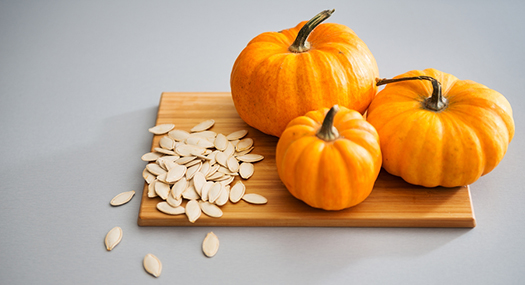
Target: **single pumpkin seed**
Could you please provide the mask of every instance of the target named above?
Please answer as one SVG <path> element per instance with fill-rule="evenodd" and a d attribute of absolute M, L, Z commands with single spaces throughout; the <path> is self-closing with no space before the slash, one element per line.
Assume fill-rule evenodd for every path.
<path fill-rule="evenodd" d="M 155 277 L 159 277 L 162 271 L 162 264 L 158 258 L 154 255 L 152 254 L 148 254 L 144 257 L 143 264 L 145 271 Z"/>
<path fill-rule="evenodd" d="M 205 131 L 209 129 L 214 125 L 215 121 L 212 119 L 201 122 L 201 123 L 198 124 L 191 129 L 191 132 L 200 132 Z"/>
<path fill-rule="evenodd" d="M 110 202 L 111 205 L 114 206 L 119 206 L 127 203 L 132 199 L 135 194 L 135 191 L 132 190 L 132 191 L 123 192 L 115 196 Z"/>
<path fill-rule="evenodd" d="M 196 199 L 194 200 L 200 199 L 200 196 L 196 191 L 193 185 L 191 184 L 189 184 L 187 188 L 186 188 L 182 194 L 182 197 L 185 199 L 189 200 Z"/>
<path fill-rule="evenodd" d="M 200 196 L 201 194 L 202 188 L 206 182 L 206 179 L 204 174 L 200 172 L 198 172 L 194 174 L 193 179 L 193 184 L 196 191 Z"/>
<path fill-rule="evenodd" d="M 222 210 L 217 206 L 208 202 L 204 201 L 201 201 L 200 204 L 201 209 L 203 213 L 211 217 L 220 218 L 223 214 Z"/>
<path fill-rule="evenodd" d="M 218 133 L 209 130 L 205 130 L 207 131 L 195 132 L 191 133 L 190 136 L 196 136 L 204 138 L 213 143 L 214 140 L 217 134 Z"/>
<path fill-rule="evenodd" d="M 227 156 L 229 157 L 234 155 L 235 151 L 235 147 L 233 143 L 232 142 L 228 142 L 228 144 L 227 148 L 223 151 L 226 155 Z"/>
<path fill-rule="evenodd" d="M 175 141 L 171 138 L 168 136 L 164 136 L 160 139 L 159 143 L 160 147 L 164 149 L 171 150 L 173 150 L 175 146 Z"/>
<path fill-rule="evenodd" d="M 215 201 L 219 196 L 224 187 L 222 184 L 218 183 L 214 183 L 213 187 L 209 190 L 208 196 L 208 200 L 210 203 L 214 203 Z"/>
<path fill-rule="evenodd" d="M 162 124 L 148 129 L 149 131 L 150 132 L 157 135 L 161 135 L 167 133 L 172 130 L 175 126 L 174 124 Z"/>
<path fill-rule="evenodd" d="M 174 151 L 165 149 L 161 147 L 157 147 L 153 149 L 155 150 L 154 151 L 167 155 L 176 155 L 176 153 Z"/>
<path fill-rule="evenodd" d="M 195 160 L 198 157 L 192 156 L 185 156 L 180 158 L 175 161 L 177 164 L 184 165 L 190 162 L 191 161 Z"/>
<path fill-rule="evenodd" d="M 241 130 L 230 133 L 225 137 L 230 141 L 238 140 L 244 137 L 248 132 L 247 130 Z"/>
<path fill-rule="evenodd" d="M 187 171 L 187 170 L 186 166 L 182 165 L 176 165 L 176 166 L 169 170 L 167 174 L 166 181 L 170 183 L 173 183 L 180 180 L 184 176 Z"/>
<path fill-rule="evenodd" d="M 217 236 L 212 232 L 209 232 L 204 239 L 202 245 L 202 249 L 204 254 L 208 257 L 213 257 L 218 252 L 219 246 L 219 240 Z"/>
<path fill-rule="evenodd" d="M 235 155 L 236 157 L 245 155 L 251 152 L 254 148 L 253 146 L 248 149 L 238 152 L 235 153 Z"/>
<path fill-rule="evenodd" d="M 143 155 L 142 154 L 141 160 L 148 162 L 156 161 L 158 158 L 163 156 L 163 154 L 156 152 L 150 152 Z"/>
<path fill-rule="evenodd" d="M 209 141 L 209 140 L 204 137 L 196 136 L 190 136 L 185 140 L 187 144 L 196 146 L 204 148 L 212 148 L 214 147 L 214 143 Z"/>
<path fill-rule="evenodd" d="M 253 175 L 254 171 L 254 166 L 252 163 L 248 162 L 244 162 L 240 164 L 239 168 L 239 172 L 240 176 L 244 179 L 248 179 Z"/>
<path fill-rule="evenodd" d="M 246 138 L 239 141 L 236 146 L 236 151 L 240 152 L 241 151 L 248 149 L 253 146 L 253 139 L 249 138 Z"/>
<path fill-rule="evenodd" d="M 176 141 L 183 141 L 187 139 L 190 135 L 191 134 L 186 131 L 182 130 L 173 130 L 169 132 L 168 135 L 170 137 Z"/>
<path fill-rule="evenodd" d="M 175 207 L 179 207 L 182 203 L 183 198 L 178 198 L 178 199 L 173 197 L 170 192 L 170 195 L 168 195 L 166 201 L 170 206 Z"/>
<path fill-rule="evenodd" d="M 171 191 L 171 196 L 176 199 L 180 199 L 182 196 L 182 194 L 186 189 L 188 185 L 188 181 L 185 179 L 181 179 L 178 181 L 172 186 Z"/>
<path fill-rule="evenodd" d="M 118 245 L 122 239 L 123 233 L 121 228 L 117 226 L 110 230 L 106 235 L 105 239 L 105 243 L 107 251 L 111 251 L 114 247 Z"/>
<path fill-rule="evenodd" d="M 186 205 L 186 214 L 190 222 L 193 223 L 200 217 L 201 213 L 201 209 L 197 200 L 190 200 Z"/>
<path fill-rule="evenodd" d="M 213 187 L 214 183 L 215 182 L 207 181 L 203 186 L 201 190 L 201 198 L 203 201 L 207 201 L 208 199 L 210 189 Z"/>
<path fill-rule="evenodd" d="M 215 148 L 221 151 L 223 151 L 227 148 L 228 144 L 228 140 L 227 139 L 224 135 L 219 133 L 216 137 L 214 141 Z"/>
<path fill-rule="evenodd" d="M 243 194 L 245 195 L 241 198 L 245 201 L 252 204 L 265 204 L 267 203 L 267 199 L 263 196 L 259 194 L 253 193 L 246 193 L 248 194 Z"/>
<path fill-rule="evenodd" d="M 198 171 L 204 175 L 204 177 L 207 175 L 210 169 L 210 165 L 211 166 L 209 161 L 204 161 L 202 166 L 200 170 Z"/>
<path fill-rule="evenodd" d="M 167 172 L 165 170 L 159 165 L 155 163 L 150 163 L 146 165 L 146 169 L 151 173 L 157 176 Z"/>
<path fill-rule="evenodd" d="M 218 163 L 223 166 L 226 167 L 227 167 L 227 163 L 228 157 L 224 152 L 218 152 L 215 158 L 217 162 Z"/>
<path fill-rule="evenodd" d="M 168 203 L 164 201 L 163 202 L 159 202 L 156 207 L 160 212 L 171 215 L 178 215 L 186 213 L 184 207 L 180 206 L 174 207 L 172 206 Z"/>
<path fill-rule="evenodd" d="M 218 206 L 222 206 L 226 204 L 228 202 L 230 193 L 230 186 L 228 185 L 226 185 L 221 192 L 219 196 L 215 201 L 215 204 Z"/>
<path fill-rule="evenodd" d="M 229 198 L 232 203 L 236 203 L 240 201 L 244 195 L 245 193 L 246 188 L 244 184 L 240 181 L 238 181 L 232 188 L 231 186 L 230 194 Z"/>
<path fill-rule="evenodd" d="M 162 160 L 165 167 L 168 172 L 175 167 L 179 166 L 180 165 L 175 162 L 171 160 Z"/>
<path fill-rule="evenodd" d="M 155 185 L 157 181 L 158 180 L 155 180 L 151 182 L 148 186 L 148 191 L 147 196 L 150 198 L 154 198 L 158 196 L 155 190 Z"/>
<path fill-rule="evenodd" d="M 186 178 L 187 180 L 191 180 L 194 176 L 200 169 L 202 165 L 202 162 L 197 162 L 199 163 L 194 165 L 190 167 L 189 166 L 186 172 Z"/>
<path fill-rule="evenodd" d="M 235 157 L 231 156 L 227 159 L 227 164 L 228 168 L 230 171 L 235 173 L 239 171 L 239 163 L 237 159 Z"/>
<path fill-rule="evenodd" d="M 260 161 L 264 159 L 264 156 L 257 154 L 245 154 L 247 155 L 237 156 L 237 158 L 238 160 L 244 162 L 251 162 L 251 163 Z"/>
<path fill-rule="evenodd" d="M 162 182 L 160 181 L 156 181 L 155 186 L 155 191 L 159 197 L 161 197 L 165 201 L 170 192 L 170 185 Z"/>
<path fill-rule="evenodd" d="M 149 184 L 153 181 L 154 181 L 156 177 L 157 176 L 153 174 L 148 171 L 146 167 L 145 169 L 144 169 L 142 174 L 145 181 Z"/>

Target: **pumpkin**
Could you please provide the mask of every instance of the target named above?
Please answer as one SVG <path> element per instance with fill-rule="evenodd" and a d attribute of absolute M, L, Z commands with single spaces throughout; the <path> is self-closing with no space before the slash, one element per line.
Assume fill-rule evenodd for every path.
<path fill-rule="evenodd" d="M 411 71 L 391 79 L 378 80 L 378 85 L 388 84 L 378 94 L 371 104 L 367 114 L 367 119 L 379 133 L 383 158 L 383 167 L 387 172 L 401 177 L 409 183 L 429 187 L 441 186 L 450 187 L 468 185 L 494 169 L 503 158 L 513 137 L 515 129 L 511 106 L 503 95 L 481 84 L 468 80 L 460 80 L 454 76 L 434 69 Z"/>
<path fill-rule="evenodd" d="M 357 205 L 367 198 L 372 190 L 381 168 L 381 154 L 378 134 L 371 124 L 366 121 L 359 112 L 335 105 L 329 110 L 325 108 L 307 113 L 303 116 L 297 117 L 290 122 L 279 139 L 276 150 L 276 162 L 279 177 L 291 194 L 298 199 L 313 207 L 328 210 L 339 210 Z"/>
<path fill-rule="evenodd" d="M 338 104 L 364 113 L 377 91 L 374 79 L 379 75 L 375 59 L 363 41 L 349 28 L 343 25 L 331 23 L 320 24 L 332 14 L 333 10 L 322 12 L 307 22 L 301 22 L 296 27 L 278 32 L 267 32 L 259 35 L 250 41 L 237 58 L 232 69 L 230 81 L 232 98 L 236 109 L 241 118 L 249 125 L 267 134 L 279 137 L 289 121 L 310 111 Z"/>

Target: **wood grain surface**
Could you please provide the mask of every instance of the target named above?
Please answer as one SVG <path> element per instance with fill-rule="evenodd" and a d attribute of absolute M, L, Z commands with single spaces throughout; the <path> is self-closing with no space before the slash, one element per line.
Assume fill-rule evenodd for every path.
<path fill-rule="evenodd" d="M 241 120 L 236 111 L 230 93 L 225 92 L 209 93 L 178 93 L 163 93 L 161 97 L 156 124 L 173 123 L 176 129 L 189 130 L 198 123 L 208 119 L 213 119 L 217 122 L 211 130 L 225 134 L 242 129 L 249 130 L 247 137 L 254 139 L 254 152 L 265 157 L 263 161 L 255 163 L 255 173 L 250 179 L 242 181 L 246 186 L 246 193 L 258 193 L 269 199 L 266 205 L 254 205 L 241 201 L 235 204 L 229 202 L 220 208 L 225 212 L 221 218 L 212 218 L 203 214 L 195 223 L 190 223 L 185 215 L 172 216 L 161 213 L 155 207 L 161 198 L 147 198 L 147 183 L 144 187 L 137 223 L 141 226 L 298 226 L 321 227 L 475 227 L 475 220 L 468 186 L 452 188 L 427 188 L 411 185 L 399 178 L 391 175 L 382 170 L 371 194 L 364 202 L 352 208 L 339 211 L 326 211 L 312 208 L 291 196 L 278 177 L 275 162 L 275 149 L 278 139 L 264 134 L 249 126 Z M 157 147 L 161 136 L 154 135 L 151 148 Z"/>

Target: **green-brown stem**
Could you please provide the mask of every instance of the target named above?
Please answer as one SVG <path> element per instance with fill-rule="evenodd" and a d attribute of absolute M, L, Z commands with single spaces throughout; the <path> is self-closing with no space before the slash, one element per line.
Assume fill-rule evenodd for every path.
<path fill-rule="evenodd" d="M 319 130 L 316 135 L 321 139 L 325 141 L 331 141 L 337 139 L 339 136 L 337 129 L 333 127 L 333 122 L 335 115 L 339 110 L 339 109 L 338 105 L 334 105 L 328 112 L 325 117 L 322 124 L 321 128 Z"/>
<path fill-rule="evenodd" d="M 408 77 L 393 79 L 377 79 L 376 85 L 378 86 L 391 83 L 409 80 L 426 80 L 431 81 L 433 89 L 431 96 L 427 98 L 423 101 L 423 107 L 429 110 L 438 112 L 446 108 L 448 103 L 446 98 L 442 94 L 441 83 L 434 78 L 429 76 L 418 76 L 414 77 Z"/>
<path fill-rule="evenodd" d="M 293 44 L 289 48 L 290 52 L 299 53 L 307 51 L 310 49 L 310 44 L 306 41 L 311 32 L 321 23 L 331 16 L 335 9 L 327 10 L 323 11 L 315 16 L 304 25 L 299 32 Z"/>

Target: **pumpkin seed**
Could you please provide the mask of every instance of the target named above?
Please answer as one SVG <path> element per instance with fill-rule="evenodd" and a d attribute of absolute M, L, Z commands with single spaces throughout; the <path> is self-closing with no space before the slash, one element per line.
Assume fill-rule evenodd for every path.
<path fill-rule="evenodd" d="M 182 197 L 177 199 L 178 198 L 174 198 L 173 195 L 172 196 L 170 191 L 170 195 L 167 196 L 166 202 L 172 207 L 179 207 L 182 203 Z"/>
<path fill-rule="evenodd" d="M 191 132 L 201 132 L 209 129 L 214 125 L 215 121 L 212 119 L 201 122 L 201 123 L 198 124 L 191 129 Z"/>
<path fill-rule="evenodd" d="M 230 186 L 228 185 L 226 185 L 222 190 L 219 196 L 215 201 L 215 204 L 218 206 L 222 206 L 226 204 L 228 202 L 230 193 Z"/>
<path fill-rule="evenodd" d="M 227 148 L 223 151 L 226 155 L 227 156 L 229 157 L 234 155 L 235 153 L 235 147 L 233 143 L 232 142 L 228 142 L 228 144 Z"/>
<path fill-rule="evenodd" d="M 218 152 L 215 158 L 217 162 L 218 163 L 223 166 L 226 167 L 227 167 L 227 163 L 228 157 L 224 152 Z"/>
<path fill-rule="evenodd" d="M 156 161 L 158 158 L 163 156 L 163 154 L 156 152 L 150 152 L 143 155 L 142 154 L 141 160 L 148 162 Z"/>
<path fill-rule="evenodd" d="M 207 201 L 208 199 L 209 190 L 213 187 L 214 183 L 215 182 L 207 181 L 203 186 L 201 190 L 201 198 L 203 201 Z"/>
<path fill-rule="evenodd" d="M 214 143 L 210 142 L 209 140 L 204 137 L 196 136 L 190 136 L 185 140 L 187 144 L 196 146 L 204 148 L 212 148 L 214 147 Z"/>
<path fill-rule="evenodd" d="M 230 141 L 238 140 L 244 137 L 248 132 L 247 130 L 241 130 L 230 133 L 225 137 Z"/>
<path fill-rule="evenodd" d="M 204 138 L 213 143 L 214 140 L 217 134 L 218 133 L 209 130 L 205 130 L 207 131 L 195 132 L 191 133 L 190 136 L 196 136 Z"/>
<path fill-rule="evenodd" d="M 208 170 L 208 174 L 206 176 L 207 179 L 216 173 L 220 167 L 220 165 L 218 164 L 214 164 L 216 165 L 211 166 L 209 172 Z"/>
<path fill-rule="evenodd" d="M 203 192 L 201 192 L 202 188 L 206 182 L 206 179 L 204 174 L 200 172 L 198 172 L 194 174 L 193 179 L 193 184 L 196 191 L 199 195 Z"/>
<path fill-rule="evenodd" d="M 208 257 L 213 257 L 218 252 L 219 246 L 219 240 L 217 236 L 212 232 L 209 232 L 204 239 L 202 245 L 202 249 L 204 254 Z"/>
<path fill-rule="evenodd" d="M 185 164 L 184 165 L 188 168 L 192 167 L 193 166 L 198 164 L 202 164 L 202 161 L 198 159 L 195 159 Z"/>
<path fill-rule="evenodd" d="M 189 200 L 196 199 L 194 200 L 200 199 L 200 196 L 196 191 L 193 185 L 191 184 L 189 184 L 189 185 L 184 191 L 182 194 L 182 197 L 185 199 Z"/>
<path fill-rule="evenodd" d="M 257 154 L 245 154 L 247 155 L 237 156 L 237 158 L 238 160 L 244 162 L 256 162 L 260 161 L 264 159 L 264 156 Z"/>
<path fill-rule="evenodd" d="M 175 141 L 171 138 L 168 136 L 164 136 L 160 139 L 159 143 L 160 147 L 164 149 L 171 150 L 173 150 L 175 146 Z"/>
<path fill-rule="evenodd" d="M 186 213 L 184 207 L 180 206 L 174 207 L 172 206 L 168 203 L 164 201 L 165 202 L 159 202 L 156 207 L 157 209 L 163 213 L 171 215 L 178 215 Z"/>
<path fill-rule="evenodd" d="M 198 202 L 195 200 L 190 200 L 186 205 L 186 214 L 190 222 L 193 223 L 200 217 L 201 213 L 201 209 Z"/>
<path fill-rule="evenodd" d="M 143 264 L 145 271 L 155 277 L 159 277 L 161 273 L 162 269 L 162 264 L 158 258 L 154 255 L 152 254 L 148 254 L 144 257 Z"/>
<path fill-rule="evenodd" d="M 208 174 L 211 165 L 210 165 L 209 161 L 204 161 L 206 162 L 203 162 L 201 169 L 198 171 L 204 175 L 204 177 Z"/>
<path fill-rule="evenodd" d="M 205 150 L 205 148 L 200 147 L 192 145 L 187 145 L 183 144 L 185 145 L 180 145 L 176 147 L 175 152 L 181 156 L 192 156 L 192 153 L 202 154 Z"/>
<path fill-rule="evenodd" d="M 188 181 L 185 179 L 181 179 L 175 183 L 172 187 L 171 192 L 171 196 L 176 199 L 180 199 L 182 196 L 182 194 L 186 189 L 188 185 Z"/>
<path fill-rule="evenodd" d="M 157 181 L 158 180 L 155 180 L 151 182 L 148 186 L 148 194 L 147 194 L 149 198 L 154 198 L 158 196 L 155 190 L 155 185 Z"/>
<path fill-rule="evenodd" d="M 239 163 L 237 159 L 235 157 L 231 156 L 227 159 L 227 164 L 228 168 L 230 171 L 235 173 L 239 171 Z"/>
<path fill-rule="evenodd" d="M 241 198 L 245 201 L 252 204 L 265 204 L 267 203 L 267 199 L 263 196 L 259 194 L 253 193 L 249 193 L 247 194 L 243 194 L 245 195 Z"/>
<path fill-rule="evenodd" d="M 244 179 L 248 179 L 253 175 L 254 171 L 254 166 L 252 163 L 248 162 L 244 162 L 240 164 L 239 168 L 239 172 L 240 176 Z"/>
<path fill-rule="evenodd" d="M 199 203 L 201 204 L 200 205 L 202 212 L 211 217 L 220 218 L 223 214 L 222 210 L 217 206 L 208 202 L 203 201 Z"/>
<path fill-rule="evenodd" d="M 132 190 L 132 191 L 123 192 L 115 196 L 110 202 L 111 205 L 114 206 L 119 206 L 127 203 L 132 199 L 135 194 L 135 191 Z"/>
<path fill-rule="evenodd" d="M 208 180 L 216 180 L 221 178 L 225 175 L 224 174 L 219 172 L 215 172 L 215 173 L 205 178 Z"/>
<path fill-rule="evenodd" d="M 173 168 L 169 170 L 167 174 L 166 181 L 170 183 L 173 183 L 179 180 L 186 174 L 187 170 L 186 166 L 182 165 L 177 165 L 173 167 Z"/>
<path fill-rule="evenodd" d="M 235 177 L 233 176 L 228 176 L 230 177 L 222 178 L 218 182 L 224 186 L 230 185 L 229 184 L 233 181 Z"/>
<path fill-rule="evenodd" d="M 236 151 L 240 152 L 241 151 L 248 149 L 253 146 L 253 139 L 249 138 L 245 138 L 238 142 L 236 146 Z"/>
<path fill-rule="evenodd" d="M 161 135 L 167 133 L 172 130 L 175 126 L 174 124 L 162 124 L 148 129 L 149 131 L 150 132 L 157 135 Z"/>
<path fill-rule="evenodd" d="M 165 167 L 168 172 L 175 167 L 179 166 L 180 165 L 175 162 L 170 160 L 162 160 L 163 163 Z"/>
<path fill-rule="evenodd" d="M 186 172 L 186 178 L 187 180 L 191 180 L 194 176 L 200 169 L 202 165 L 202 162 L 198 162 L 198 163 L 188 168 Z"/>
<path fill-rule="evenodd" d="M 168 135 L 170 137 L 176 141 L 183 141 L 187 139 L 190 135 L 191 134 L 183 130 L 173 130 L 169 132 Z"/>
<path fill-rule="evenodd" d="M 144 169 L 142 174 L 145 181 L 149 184 L 151 184 L 152 181 L 155 180 L 156 176 L 148 171 L 146 167 L 145 169 Z"/>
<path fill-rule="evenodd" d="M 228 145 L 228 141 L 226 137 L 222 134 L 218 134 L 215 139 L 214 142 L 215 148 L 221 151 L 223 151 L 226 149 Z"/>
<path fill-rule="evenodd" d="M 114 247 L 118 245 L 122 239 L 123 233 L 121 228 L 117 226 L 110 230 L 107 234 L 105 238 L 105 243 L 107 251 L 111 251 Z"/>
<path fill-rule="evenodd" d="M 246 188 L 244 184 L 240 181 L 238 181 L 231 189 L 229 194 L 229 198 L 232 203 L 236 203 L 240 201 L 243 196 L 244 196 Z"/>
<path fill-rule="evenodd" d="M 195 160 L 198 157 L 192 156 L 185 156 L 180 158 L 175 161 L 177 164 L 184 165 L 190 162 L 191 161 Z"/>
<path fill-rule="evenodd" d="M 218 198 L 224 186 L 222 184 L 218 183 L 214 183 L 213 187 L 209 190 L 208 196 L 208 200 L 210 203 L 214 203 L 217 198 Z"/>
<path fill-rule="evenodd" d="M 146 169 L 151 173 L 155 175 L 160 175 L 167 172 L 165 170 L 158 165 L 159 164 L 154 163 L 150 163 L 146 165 Z"/>
<path fill-rule="evenodd" d="M 236 157 L 245 155 L 251 152 L 254 148 L 253 146 L 245 150 L 238 152 L 235 153 L 235 155 Z"/>
<path fill-rule="evenodd" d="M 176 155 L 176 153 L 174 151 L 165 149 L 160 147 L 156 147 L 155 149 L 154 147 L 154 151 L 167 155 Z"/>
<path fill-rule="evenodd" d="M 165 201 L 170 192 L 170 186 L 167 184 L 160 181 L 156 181 L 155 186 L 155 191 L 159 197 L 161 197 Z"/>

